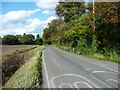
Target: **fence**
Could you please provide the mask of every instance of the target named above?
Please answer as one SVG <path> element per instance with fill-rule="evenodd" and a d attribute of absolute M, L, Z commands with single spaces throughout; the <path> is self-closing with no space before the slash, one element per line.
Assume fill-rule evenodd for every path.
<path fill-rule="evenodd" d="M 61 46 L 60 47 L 61 49 L 69 51 L 78 53 L 79 54 L 80 53 L 79 50 L 73 47 Z"/>

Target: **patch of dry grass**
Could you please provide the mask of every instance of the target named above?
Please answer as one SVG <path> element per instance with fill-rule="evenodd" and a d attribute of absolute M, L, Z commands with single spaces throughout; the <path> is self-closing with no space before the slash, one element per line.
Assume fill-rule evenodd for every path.
<path fill-rule="evenodd" d="M 41 82 L 40 78 L 41 79 L 42 70 L 41 65 L 42 61 L 41 63 L 41 55 L 42 51 L 45 47 L 46 46 L 41 46 L 35 49 L 30 52 L 30 55 L 34 55 L 30 58 L 31 59 L 27 61 L 20 69 L 15 72 L 15 73 L 10 79 L 4 86 L 3 88 L 31 88 L 38 87 L 40 82 Z"/>
<path fill-rule="evenodd" d="M 12 47 L 12 51 L 10 48 L 10 51 L 5 54 L 2 55 L 2 84 L 4 85 L 10 78 L 15 72 L 16 71 L 28 60 L 29 60 L 29 59 L 32 55 L 30 57 L 29 53 L 30 51 L 38 47 L 34 46 L 26 47 L 26 49 L 24 46 L 20 46 L 23 47 L 25 48 L 20 49 L 14 49 L 13 51 L 14 46 L 9 46 Z M 17 48 L 19 47 L 20 48 L 18 45 Z"/>

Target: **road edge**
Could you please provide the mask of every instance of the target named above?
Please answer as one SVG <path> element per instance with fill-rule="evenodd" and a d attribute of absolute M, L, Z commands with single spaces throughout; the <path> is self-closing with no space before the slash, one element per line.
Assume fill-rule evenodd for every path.
<path fill-rule="evenodd" d="M 48 88 L 50 88 L 50 84 L 48 75 L 47 70 L 45 63 L 44 54 L 44 52 L 45 48 L 42 53 L 42 57 L 43 65 L 45 72 L 45 74 L 47 82 Z"/>

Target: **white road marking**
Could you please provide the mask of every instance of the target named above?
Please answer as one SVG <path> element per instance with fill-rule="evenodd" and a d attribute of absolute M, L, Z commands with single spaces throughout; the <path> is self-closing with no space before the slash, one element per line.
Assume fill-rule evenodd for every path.
<path fill-rule="evenodd" d="M 47 70 L 45 63 L 44 54 L 44 50 L 43 52 L 43 56 L 42 57 L 45 70 L 46 76 L 48 87 L 49 88 L 50 88 L 50 84 L 48 75 Z"/>
<path fill-rule="evenodd" d="M 113 88 L 112 87 L 102 81 L 98 79 L 92 75 L 91 75 L 93 78 L 105 85 L 109 87 L 109 88 Z"/>
<path fill-rule="evenodd" d="M 81 58 L 82 61 L 93 64 L 100 67 L 113 71 L 119 73 L 119 72 L 110 68 L 106 67 L 108 65 L 101 64 L 95 61 L 94 62 L 82 60 Z M 81 57 L 85 59 L 85 58 L 81 56 Z"/>
<path fill-rule="evenodd" d="M 88 61 L 82 60 L 82 61 L 93 64 L 106 69 L 116 72 L 119 72 L 110 68 L 106 67 L 106 65 L 98 63 L 95 61 L 93 62 L 95 63 Z M 70 55 L 69 54 L 68 51 L 66 54 Z M 85 59 L 85 58 L 81 56 L 81 57 Z M 58 50 L 60 51 L 59 48 Z M 62 51 L 62 50 L 61 49 L 61 51 Z M 64 51 L 64 50 L 63 49 L 63 51 Z M 72 53 L 71 52 L 71 54 L 72 54 Z"/>
<path fill-rule="evenodd" d="M 45 61 L 43 60 L 44 61 L 44 65 L 45 69 L 47 76 L 46 74 L 48 85 L 49 88 L 51 83 L 51 87 L 54 87 L 55 88 L 54 78 L 55 80 L 57 77 L 69 75 L 69 76 L 72 75 L 70 76 L 74 75 L 72 76 L 77 76 L 84 79 L 88 82 L 90 83 L 94 86 L 96 87 L 94 88 L 101 88 L 94 83 L 93 82 L 91 83 L 91 81 L 90 81 L 86 78 L 82 76 L 74 74 L 66 74 L 55 76 L 54 77 L 50 79 L 50 83 L 49 80 L 46 67 L 45 65 Z M 86 61 L 84 62 L 90 63 L 103 68 L 116 72 L 119 72 L 110 68 L 106 67 L 106 65 L 95 62 L 92 62 Z M 93 78 L 106 85 L 111 88 L 112 87 L 102 81 L 93 76 L 92 75 Z M 93 71 L 92 73 L 107 72 L 105 71 Z M 100 64 L 100 65 L 99 66 L 99 64 Z"/>
<path fill-rule="evenodd" d="M 117 74 L 112 72 L 106 71 L 93 71 L 92 74 L 97 73 L 102 73 L 100 72 L 107 73 Z M 98 79 L 92 75 L 91 75 L 93 78 L 106 85 L 110 87 L 112 87 L 102 81 Z M 110 78 L 109 80 L 111 80 Z M 113 80 L 113 79 L 112 78 L 112 80 Z M 106 79 L 106 81 L 107 81 L 107 80 Z"/>
<path fill-rule="evenodd" d="M 59 88 L 66 88 L 64 87 L 62 86 L 69 86 L 69 88 L 74 88 L 71 84 L 67 83 L 63 83 L 59 85 Z"/>
<path fill-rule="evenodd" d="M 84 84 L 87 85 L 89 88 L 94 88 L 92 86 L 85 82 L 76 82 L 74 83 L 75 88 L 81 88 L 81 87 L 78 87 L 78 85 L 77 84 L 80 83 L 80 84 Z M 82 87 L 83 88 L 83 87 Z M 85 88 L 86 88 L 86 87 Z"/>
<path fill-rule="evenodd" d="M 99 73 L 104 72 L 108 73 L 117 74 L 112 72 L 106 71 L 94 71 L 91 73 Z"/>
<path fill-rule="evenodd" d="M 74 74 L 61 74 L 63 75 L 54 76 L 54 77 L 50 79 L 50 82 L 51 86 L 55 88 L 56 87 L 54 81 L 56 78 L 64 76 L 75 76 L 83 79 L 90 83 L 96 88 L 101 88 L 94 83 L 88 79 L 82 76 Z"/>
<path fill-rule="evenodd" d="M 116 72 L 119 72 L 110 68 L 106 67 L 107 66 L 99 63 L 94 62 L 96 63 L 90 62 L 91 63 L 103 68 Z"/>
<path fill-rule="evenodd" d="M 107 79 L 106 81 L 115 87 L 117 88 L 119 87 L 115 85 L 110 82 L 111 81 L 113 81 L 119 83 L 117 80 L 111 79 Z"/>
<path fill-rule="evenodd" d="M 88 61 L 84 61 L 90 63 L 103 68 L 116 72 L 119 72 L 110 68 L 106 67 L 106 65 L 98 63 L 95 61 L 93 62 L 95 63 Z"/>

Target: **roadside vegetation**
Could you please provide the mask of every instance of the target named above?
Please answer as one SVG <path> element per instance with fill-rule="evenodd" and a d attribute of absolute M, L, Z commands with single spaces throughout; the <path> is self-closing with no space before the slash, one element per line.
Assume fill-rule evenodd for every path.
<path fill-rule="evenodd" d="M 1 38 L 0 39 L 0 43 L 4 46 L 19 46 L 19 45 L 24 47 L 28 45 L 30 45 L 33 47 L 18 49 L 14 49 L 10 52 L 5 51 L 1 52 L 3 53 L 2 60 L 2 79 L 3 88 L 39 88 L 42 81 L 41 59 L 42 51 L 45 47 L 46 46 L 38 46 L 41 45 L 55 45 L 60 48 L 62 49 L 61 46 L 66 47 L 74 48 L 75 49 L 77 54 L 90 57 L 108 61 L 113 62 L 115 62 L 120 64 L 120 35 L 119 24 L 120 22 L 118 18 L 119 16 L 119 10 L 120 6 L 119 3 L 113 2 L 95 2 L 94 7 L 94 14 L 93 11 L 93 3 L 88 3 L 86 6 L 84 2 L 59 2 L 55 9 L 57 17 L 59 18 L 52 20 L 49 24 L 48 22 L 48 27 L 44 29 L 43 36 L 43 38 L 41 38 L 38 33 L 35 39 L 35 36 L 31 34 L 15 35 L 7 35 Z M 6 55 L 2 52 L 7 52 Z M 73 51 L 67 50 L 68 51 L 72 52 Z"/>
<path fill-rule="evenodd" d="M 4 88 L 38 88 L 40 87 L 40 83 L 42 83 L 42 69 L 41 71 L 42 67 L 41 68 L 42 61 L 41 59 L 42 51 L 45 47 L 46 46 L 37 46 L 39 47 L 32 49 L 34 50 L 29 51 L 28 55 L 26 56 L 29 57 L 27 61 L 21 66 L 22 67 L 18 69 L 12 76 L 8 81 L 3 87 Z"/>
<path fill-rule="evenodd" d="M 47 28 L 44 29 L 43 38 L 45 43 L 46 43 L 58 46 L 64 46 L 73 48 L 77 49 L 80 55 L 88 56 L 91 57 L 104 60 L 113 62 L 120 63 L 120 33 L 119 26 L 118 24 L 120 23 L 118 18 L 119 16 L 119 10 L 120 6 L 119 3 L 115 2 L 95 2 L 94 7 L 94 14 L 93 11 L 93 3 L 88 3 L 86 6 L 84 2 L 59 2 L 59 3 L 56 7 L 56 14 L 58 17 L 59 18 L 55 19 L 49 23 Z"/>
<path fill-rule="evenodd" d="M 39 35 L 39 34 L 36 35 L 36 39 L 34 35 L 30 34 L 25 34 L 25 33 L 22 35 L 7 35 L 0 39 L 1 41 L 2 39 L 2 44 L 5 45 L 36 45 L 34 44 L 38 45 L 42 45 L 43 44 L 43 40 L 42 39 Z"/>
<path fill-rule="evenodd" d="M 2 54 L 2 84 L 4 85 L 10 78 L 22 65 L 28 61 L 31 56 L 29 54 L 30 51 L 38 47 L 37 45 L 32 46 L 32 45 L 27 46 L 29 45 L 24 46 L 26 45 L 19 46 L 21 45 L 15 46 L 16 45 L 8 46 L 9 45 L 5 46 L 7 45 L 1 47 L 3 48 L 2 51 L 3 49 Z"/>
<path fill-rule="evenodd" d="M 109 52 L 111 53 L 113 53 L 109 55 L 111 56 L 106 56 L 105 54 L 97 53 L 92 54 L 88 53 L 89 54 L 83 53 L 81 54 L 79 51 L 81 50 L 79 49 L 74 48 L 63 46 L 56 45 L 58 46 L 54 45 L 52 46 L 55 46 L 63 50 L 73 53 L 80 55 L 89 57 L 94 58 L 101 60 L 109 61 L 110 62 L 114 62 L 120 64 L 120 62 L 119 57 L 120 59 L 119 54 L 118 56 L 115 52 L 114 55 L 113 52 Z"/>
<path fill-rule="evenodd" d="M 2 38 L 0 38 L 0 45 L 2 45 Z"/>

